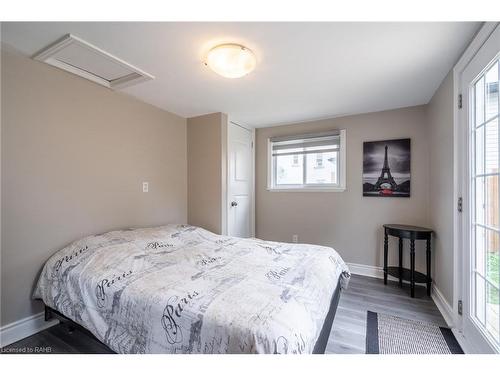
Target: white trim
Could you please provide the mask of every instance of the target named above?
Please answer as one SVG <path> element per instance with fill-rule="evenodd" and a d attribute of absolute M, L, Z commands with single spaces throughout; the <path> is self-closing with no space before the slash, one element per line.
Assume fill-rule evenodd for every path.
<path fill-rule="evenodd" d="M 352 274 L 360 275 L 379 279 L 383 279 L 384 277 L 383 267 L 367 265 L 354 263 L 347 263 L 348 266 Z M 388 274 L 388 280 L 395 281 L 399 281 L 399 279 Z M 403 281 L 403 283 L 409 283 L 409 281 Z"/>
<path fill-rule="evenodd" d="M 4 347 L 43 330 L 55 325 L 59 324 L 59 320 L 55 319 L 48 321 L 44 321 L 44 313 L 43 312 L 24 318 L 1 327 L 0 328 L 0 347 Z"/>
<path fill-rule="evenodd" d="M 273 185 L 272 180 L 273 182 L 273 168 L 272 147 L 272 143 L 270 138 L 268 138 L 267 141 L 267 156 L 266 154 L 267 160 L 267 190 L 271 190 Z"/>
<path fill-rule="evenodd" d="M 251 128 L 252 136 L 252 192 L 251 197 L 252 201 L 251 214 L 251 236 L 255 238 L 256 222 L 256 193 L 255 195 L 256 187 L 255 185 L 256 181 L 256 132 L 255 128 Z"/>
<path fill-rule="evenodd" d="M 469 63 L 471 59 L 475 56 L 477 52 L 488 38 L 497 26 L 498 22 L 485 22 L 474 38 L 469 45 L 453 68 L 454 72 L 462 72 Z"/>
<path fill-rule="evenodd" d="M 452 306 L 450 305 L 441 292 L 433 283 L 431 290 L 431 297 L 442 315 L 446 322 L 449 327 L 455 327 L 455 317 Z"/>
<path fill-rule="evenodd" d="M 384 277 L 383 267 L 367 265 L 354 263 L 347 263 L 348 266 L 352 274 L 376 278 L 379 279 L 383 279 Z M 393 281 L 399 281 L 399 279 L 388 274 L 388 280 Z M 409 284 L 409 281 L 403 280 L 403 283 Z"/>
<path fill-rule="evenodd" d="M 346 165 L 347 153 L 346 146 L 347 148 L 347 133 L 346 129 L 342 129 L 341 131 L 340 129 L 340 159 L 339 170 L 340 184 L 339 188 L 341 188 L 345 190 L 347 185 L 347 169 Z"/>
<path fill-rule="evenodd" d="M 220 234 L 224 235 L 228 235 L 228 206 L 229 184 L 229 153 L 228 149 L 229 145 L 229 129 L 230 123 L 228 115 L 221 114 L 221 118 L 226 120 L 226 124 L 221 120 L 221 147 L 220 151 L 221 159 L 221 205 L 220 209 L 221 213 L 220 222 L 221 232 Z"/>
<path fill-rule="evenodd" d="M 383 279 L 383 268 L 381 267 L 367 265 L 354 263 L 347 263 L 348 266 L 351 273 L 353 274 Z"/>

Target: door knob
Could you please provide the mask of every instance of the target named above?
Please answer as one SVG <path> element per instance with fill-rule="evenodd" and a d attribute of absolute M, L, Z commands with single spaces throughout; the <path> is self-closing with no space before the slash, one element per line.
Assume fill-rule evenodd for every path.
<path fill-rule="evenodd" d="M 231 203 L 231 207 L 234 207 L 238 205 L 239 204 L 235 201 L 232 201 Z"/>

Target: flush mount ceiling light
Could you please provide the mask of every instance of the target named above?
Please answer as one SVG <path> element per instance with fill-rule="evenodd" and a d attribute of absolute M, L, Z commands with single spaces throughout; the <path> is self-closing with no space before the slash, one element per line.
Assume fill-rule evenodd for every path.
<path fill-rule="evenodd" d="M 213 71 L 222 76 L 228 78 L 239 78 L 251 72 L 256 67 L 256 58 L 252 51 L 242 45 L 234 44 L 222 44 L 211 49 L 208 53 L 205 64 L 210 67 Z"/>

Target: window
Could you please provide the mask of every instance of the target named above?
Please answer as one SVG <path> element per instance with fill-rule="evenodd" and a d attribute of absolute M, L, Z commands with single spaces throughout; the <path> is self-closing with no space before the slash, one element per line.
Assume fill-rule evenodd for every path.
<path fill-rule="evenodd" d="M 472 243 L 473 255 L 471 260 L 472 266 L 472 313 L 477 324 L 486 334 L 498 348 L 500 344 L 500 324 L 499 312 L 500 290 L 500 200 L 499 179 L 500 173 L 499 166 L 500 162 L 499 129 L 499 97 L 498 93 L 499 73 L 499 59 L 486 72 L 477 79 L 471 89 L 473 114 L 471 119 L 472 139 L 471 187 L 472 195 Z"/>
<path fill-rule="evenodd" d="M 322 133 L 283 137 L 274 137 L 269 139 L 268 170 L 268 189 L 278 191 L 282 190 L 313 191 L 345 191 L 345 130 Z"/>

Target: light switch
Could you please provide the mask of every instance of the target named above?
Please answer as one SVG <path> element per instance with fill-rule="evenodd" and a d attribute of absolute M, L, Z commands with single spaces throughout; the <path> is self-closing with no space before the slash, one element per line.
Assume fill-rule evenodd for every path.
<path fill-rule="evenodd" d="M 143 192 L 146 193 L 149 191 L 149 183 L 147 182 L 143 182 L 142 187 Z"/>

